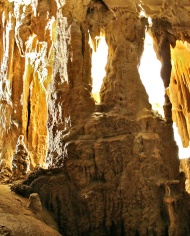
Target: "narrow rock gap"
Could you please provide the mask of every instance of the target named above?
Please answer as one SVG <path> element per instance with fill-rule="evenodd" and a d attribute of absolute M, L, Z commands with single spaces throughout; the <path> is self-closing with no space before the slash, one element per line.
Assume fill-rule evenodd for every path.
<path fill-rule="evenodd" d="M 164 116 L 164 112 L 163 108 L 164 102 L 164 96 L 165 92 L 164 87 L 162 80 L 160 76 L 161 65 L 160 61 L 156 58 L 156 55 L 153 48 L 153 40 L 149 33 L 147 32 L 145 36 L 144 47 L 144 51 L 140 62 L 139 69 L 140 77 L 144 86 L 149 97 L 149 101 L 152 106 L 153 110 L 158 112 L 163 118 Z"/>
<path fill-rule="evenodd" d="M 155 52 L 153 48 L 153 40 L 147 31 L 145 38 L 144 46 L 144 50 L 139 67 L 139 73 L 143 84 L 149 97 L 149 101 L 152 106 L 152 110 L 157 111 L 164 119 L 164 109 L 163 109 L 165 98 L 164 100 L 165 92 L 164 85 L 160 75 L 161 68 L 161 64 L 159 60 L 157 58 Z M 178 153 L 179 159 L 188 158 L 189 156 L 189 148 L 183 148 L 181 140 L 181 138 L 179 135 L 176 125 L 175 121 L 173 124 L 174 133 L 174 137 L 179 149 Z"/>
<path fill-rule="evenodd" d="M 92 50 L 92 66 L 91 70 L 92 82 L 92 95 L 96 102 L 96 103 L 100 103 L 100 91 L 104 76 L 106 75 L 105 67 L 107 63 L 108 49 L 108 47 L 106 43 L 104 33 L 102 32 L 101 31 L 100 36 L 96 36 L 96 51 L 93 49 L 92 40 L 89 34 L 89 43 Z"/>
<path fill-rule="evenodd" d="M 30 120 L 31 112 L 31 108 L 30 97 L 29 95 L 28 102 L 28 118 L 26 131 L 27 137 L 28 140 L 29 138 L 29 130 Z"/>

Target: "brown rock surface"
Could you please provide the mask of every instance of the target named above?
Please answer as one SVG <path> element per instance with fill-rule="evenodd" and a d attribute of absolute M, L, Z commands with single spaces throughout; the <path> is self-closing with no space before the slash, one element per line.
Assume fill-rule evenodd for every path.
<path fill-rule="evenodd" d="M 65 235 L 143 235 L 175 235 L 179 236 L 190 235 L 189 212 L 189 196 L 185 191 L 183 174 L 179 172 L 179 163 L 176 144 L 173 137 L 172 118 L 177 124 L 184 146 L 189 145 L 189 61 L 189 13 L 190 9 L 188 1 L 152 0 L 131 1 L 117 0 L 90 0 L 14 1 L 2 0 L 0 4 L 0 37 L 2 43 L 0 47 L 0 63 L 1 67 L 0 84 L 0 171 L 10 171 L 11 161 L 19 135 L 24 135 L 30 158 L 30 169 L 40 166 L 48 165 L 50 169 L 46 170 L 39 168 L 22 184 L 12 187 L 15 191 L 28 196 L 32 193 L 38 193 L 42 202 L 55 216 L 61 233 Z M 138 68 L 143 51 L 146 28 L 150 32 L 154 40 L 154 47 L 157 57 L 162 62 L 161 76 L 166 90 L 165 101 L 165 120 L 152 111 L 146 92 L 141 82 Z M 100 92 L 101 103 L 97 105 L 92 97 L 91 59 L 92 51 L 88 42 L 90 36 L 95 50 L 97 45 L 97 38 L 100 34 L 104 34 L 108 48 L 106 72 Z M 11 219 L 2 230 L 12 230 L 13 219 L 11 215 Z M 148 23 L 148 17 L 152 17 L 152 25 Z M 14 213 L 20 210 L 14 208 L 10 211 Z M 189 167 L 184 167 L 185 174 Z M 15 229 L 20 230 L 17 224 Z M 29 224 L 26 217 L 26 225 Z M 141 16 L 143 11 L 145 16 Z"/>
<path fill-rule="evenodd" d="M 4 235 L 17 236 L 21 235 L 23 236 L 46 235 L 52 235 L 56 236 L 60 235 L 56 229 L 56 224 L 52 218 L 47 211 L 43 209 L 40 214 L 35 214 L 30 211 L 27 207 L 27 199 L 17 195 L 10 191 L 9 187 L 4 185 L 0 185 L 0 235 Z"/>
<path fill-rule="evenodd" d="M 189 235 L 188 214 L 186 210 L 190 207 L 183 202 L 188 202 L 188 196 L 184 191 L 184 181 L 179 174 L 179 162 L 177 158 L 177 148 L 171 134 L 173 133 L 172 126 L 166 123 L 158 117 L 148 111 L 140 116 L 138 121 L 131 120 L 125 116 L 106 113 L 104 115 L 97 113 L 84 125 L 84 134 L 76 135 L 65 144 L 65 153 L 63 153 L 65 160 L 58 160 L 57 165 L 64 164 L 63 168 L 56 175 L 55 171 L 47 170 L 39 170 L 22 185 L 15 187 L 15 191 L 25 194 L 29 192 L 38 192 L 43 203 L 48 209 L 54 213 L 60 229 L 64 235 L 133 235 L 137 234 L 142 235 L 166 235 L 166 231 L 172 236 L 175 232 L 178 235 Z"/>

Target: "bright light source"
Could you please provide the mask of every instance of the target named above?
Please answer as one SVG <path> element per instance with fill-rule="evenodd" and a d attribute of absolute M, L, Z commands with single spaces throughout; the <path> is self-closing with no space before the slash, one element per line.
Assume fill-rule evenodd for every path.
<path fill-rule="evenodd" d="M 152 26 L 152 21 L 151 17 L 148 17 L 149 28 L 150 27 Z"/>
<path fill-rule="evenodd" d="M 173 126 L 175 140 L 177 144 L 179 149 L 178 153 L 179 159 L 185 159 L 190 157 L 190 147 L 186 148 L 183 148 L 182 142 L 178 132 L 178 129 L 175 122 L 174 121 Z"/>
<path fill-rule="evenodd" d="M 106 43 L 105 39 L 106 38 L 102 35 L 96 37 L 96 45 L 97 47 L 95 52 L 93 49 L 91 36 L 89 42 L 89 43 L 93 51 L 92 56 L 92 67 L 91 71 L 92 79 L 92 95 L 97 103 L 100 103 L 100 98 L 99 94 L 103 79 L 106 74 L 105 67 L 107 63 L 108 47 Z"/>
<path fill-rule="evenodd" d="M 164 86 L 162 80 L 160 76 L 161 64 L 159 60 L 157 58 L 153 48 L 153 40 L 151 36 L 147 33 L 146 34 L 144 45 L 144 51 L 141 60 L 139 68 L 139 71 L 142 82 L 149 96 L 149 101 L 152 105 L 152 109 L 158 111 L 164 118 L 163 104 L 164 106 L 164 99 L 165 91 Z M 186 148 L 183 148 L 180 136 L 179 136 L 177 128 L 175 122 L 173 125 L 174 135 L 174 137 L 179 149 L 178 155 L 180 159 L 186 158 L 190 157 L 190 147 Z"/>
<path fill-rule="evenodd" d="M 165 91 L 163 83 L 161 78 L 160 77 L 161 64 L 160 62 L 157 58 L 155 52 L 153 48 L 153 40 L 151 36 L 147 33 L 146 34 L 144 44 L 144 51 L 141 60 L 139 68 L 139 71 L 142 82 L 149 96 L 149 101 L 152 105 L 152 109 L 158 111 L 164 118 L 163 104 L 164 106 L 164 99 Z"/>

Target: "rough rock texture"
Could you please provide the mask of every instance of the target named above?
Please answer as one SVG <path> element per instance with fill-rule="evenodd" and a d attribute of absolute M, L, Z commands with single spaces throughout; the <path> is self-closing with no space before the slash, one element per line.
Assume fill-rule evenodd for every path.
<path fill-rule="evenodd" d="M 138 123 L 130 121 L 125 118 L 119 119 L 114 115 L 110 116 L 102 117 L 100 125 L 92 120 L 87 130 L 95 133 L 100 132 L 101 137 L 92 139 L 93 133 L 84 135 L 76 140 L 71 140 L 67 147 L 67 153 L 68 157 L 65 161 L 65 165 L 63 169 L 63 173 L 53 174 L 51 170 L 43 171 L 34 180 L 31 178 L 24 183 L 28 185 L 16 186 L 16 191 L 25 194 L 32 192 L 38 192 L 43 203 L 48 209 L 54 213 L 60 229 L 63 234 L 72 235 L 173 235 L 173 231 L 179 235 L 189 235 L 189 230 L 187 208 L 183 203 L 188 197 L 184 191 L 184 181 L 178 173 L 179 163 L 174 151 L 176 148 L 175 143 L 172 139 L 168 141 L 168 135 L 172 132 L 172 127 L 150 113 L 146 118 L 140 119 Z M 117 126 L 123 127 L 128 132 L 119 135 Z M 109 136 L 103 136 L 101 132 L 108 133 L 109 129 Z M 166 143 L 161 148 L 160 143 Z M 102 127 L 99 130 L 93 127 Z"/>
<path fill-rule="evenodd" d="M 13 178 L 16 179 L 22 178 L 24 175 L 25 177 L 29 168 L 29 158 L 27 149 L 24 142 L 24 136 L 22 135 L 20 135 L 18 139 L 17 145 L 16 146 L 16 150 L 12 158 L 12 166 Z"/>
<path fill-rule="evenodd" d="M 51 215 L 43 208 L 40 213 L 38 212 L 33 213 L 27 206 L 27 199 L 26 199 L 11 192 L 8 186 L 0 185 L 0 236 L 20 236 L 18 235 L 26 236 L 32 236 L 37 235 L 41 236 L 50 235 L 58 236 L 62 235 L 57 231 L 57 225 L 54 221 Z"/>
<path fill-rule="evenodd" d="M 190 65 L 189 61 L 190 53 L 190 48 L 188 43 L 187 42 L 183 43 L 182 41 L 177 41 L 176 47 L 175 48 L 171 50 L 172 56 L 173 69 L 172 70 L 171 80 L 169 90 L 170 97 L 172 102 L 172 107 L 173 119 L 176 123 L 178 127 L 178 130 L 181 136 L 183 145 L 184 147 L 188 147 L 189 145 L 190 136 L 189 117 L 190 111 L 190 107 L 188 102 L 190 97 L 190 86 L 189 79 Z"/>
<path fill-rule="evenodd" d="M 173 137 L 172 118 L 178 125 L 184 146 L 188 145 L 189 138 L 188 103 L 189 92 L 188 81 L 189 72 L 188 57 L 190 9 L 188 1 L 117 0 L 93 0 L 15 1 L 9 2 L 5 0 L 0 2 L 1 25 L 0 36 L 3 43 L 0 52 L 1 73 L 0 82 L 2 92 L 0 96 L 1 158 L 1 169 L 10 167 L 11 159 L 19 135 L 24 134 L 31 161 L 31 170 L 37 165 L 50 165 L 48 170 L 38 169 L 22 184 L 11 187 L 14 191 L 27 196 L 34 192 L 38 193 L 42 202 L 55 216 L 61 233 L 65 235 L 173 235 L 181 236 L 190 235 L 189 212 L 189 196 L 185 190 L 185 177 L 179 170 L 179 163 L 176 144 Z M 155 53 L 162 64 L 161 75 L 166 90 L 164 110 L 165 119 L 152 111 L 138 72 L 138 68 L 144 45 L 145 29 L 153 36 Z M 92 51 L 89 44 L 89 34 L 92 39 L 94 50 L 97 46 L 97 36 L 104 35 L 108 46 L 108 56 L 105 76 L 100 93 L 101 102 L 97 105 L 92 97 L 91 59 Z M 184 57 L 179 57 L 179 51 L 183 47 Z M 148 17 L 152 17 L 152 26 L 148 22 Z M 143 11 L 145 16 L 141 17 Z"/>
<path fill-rule="evenodd" d="M 44 164 L 45 155 L 47 150 L 47 100 L 48 94 L 47 89 L 52 77 L 52 69 L 53 57 L 52 40 L 55 34 L 54 17 L 55 10 L 50 2 L 46 3 L 43 1 L 36 5 L 35 3 L 26 5 L 24 1 L 14 1 L 10 2 L 6 1 L 2 1 L 0 6 L 1 22 L 1 28 L 0 35 L 2 44 L 1 49 L 1 80 L 1 129 L 1 166 L 10 166 L 10 159 L 15 148 L 17 139 L 20 134 L 24 135 L 27 141 L 27 145 L 31 156 L 31 169 L 38 164 Z"/>
<path fill-rule="evenodd" d="M 36 193 L 32 193 L 31 195 L 30 193 L 28 207 L 35 213 L 40 213 L 42 210 L 42 205 L 38 194 Z"/>
<path fill-rule="evenodd" d="M 180 162 L 180 169 L 184 172 L 186 181 L 185 182 L 186 191 L 189 193 L 190 193 L 190 158 L 186 158 L 188 159 L 182 159 Z"/>

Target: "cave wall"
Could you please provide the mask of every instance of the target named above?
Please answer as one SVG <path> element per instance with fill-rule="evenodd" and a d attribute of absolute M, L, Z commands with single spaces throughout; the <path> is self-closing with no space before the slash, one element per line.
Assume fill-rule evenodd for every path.
<path fill-rule="evenodd" d="M 172 61 L 173 66 L 172 67 L 172 71 L 170 84 L 169 89 L 169 95 L 173 105 L 172 109 L 173 121 L 177 123 L 179 133 L 182 138 L 182 142 L 184 147 L 188 147 L 189 145 L 189 113 L 190 111 L 189 106 L 189 102 L 188 104 L 190 94 L 189 91 L 190 91 L 189 84 L 189 67 L 190 69 L 189 60 L 190 53 L 189 49 L 189 45 L 188 42 L 177 41 L 176 46 L 176 47 L 171 49 Z"/>
<path fill-rule="evenodd" d="M 1 55 L 1 108 L 2 112 L 1 119 L 1 156 L 2 164 L 10 167 L 11 159 L 19 135 L 23 134 L 29 150 L 30 151 L 31 167 L 32 168 L 39 164 L 44 164 L 48 145 L 47 130 L 48 107 L 47 102 L 49 93 L 47 88 L 52 79 L 52 69 L 54 54 L 52 44 L 55 32 L 55 20 L 53 15 L 57 9 L 53 7 L 51 2 L 41 2 L 37 5 L 23 2 L 13 2 L 3 1 L 1 4 L 1 38 L 2 42 Z"/>
<path fill-rule="evenodd" d="M 180 47 L 185 47 L 185 41 L 189 41 L 188 31 L 189 13 L 189 1 L 150 1 L 99 0 L 61 1 L 0 1 L 1 24 L 0 33 L 2 41 L 0 58 L 1 68 L 0 120 L 1 124 L 1 166 L 11 167 L 11 159 L 19 135 L 23 134 L 29 151 L 32 169 L 39 164 L 62 169 L 60 174 L 50 170 L 36 175 L 33 181 L 26 182 L 31 191 L 38 192 L 43 203 L 55 216 L 61 232 L 65 235 L 190 235 L 189 216 L 188 195 L 186 195 L 183 175 L 179 171 L 179 163 L 176 144 L 173 137 L 172 118 L 177 122 L 185 146 L 188 142 L 188 98 L 189 94 L 188 83 L 188 65 L 185 54 L 188 58 L 188 46 L 181 61 L 178 55 Z M 138 67 L 143 50 L 145 29 L 149 30 L 154 40 L 155 53 L 162 64 L 161 76 L 167 92 L 165 96 L 165 119 L 152 111 L 146 92 L 141 82 Z M 92 97 L 91 59 L 92 51 L 88 43 L 90 35 L 96 48 L 96 36 L 103 32 L 108 46 L 108 56 L 105 76 L 100 93 L 101 103 L 97 105 Z M 147 17 L 153 18 L 153 26 L 148 25 Z M 175 79 L 182 89 L 174 89 Z M 178 103 L 184 106 L 183 112 L 178 110 Z M 176 93 L 182 94 L 185 90 L 185 96 L 175 96 Z M 146 17 L 139 17 L 143 10 Z M 177 70 L 180 65 L 181 71 Z"/>
<path fill-rule="evenodd" d="M 138 113 L 141 108 L 149 107 L 144 89 L 139 78 L 138 70 L 134 70 L 139 63 L 143 48 L 144 30 L 147 26 L 147 21 L 144 17 L 140 21 L 136 20 L 138 11 L 144 11 L 147 17 L 152 17 L 153 21 L 151 31 L 155 44 L 154 48 L 158 58 L 162 63 L 161 75 L 166 89 L 169 87 L 171 71 L 170 48 L 174 50 L 176 40 L 189 41 L 188 31 L 189 13 L 188 2 L 184 1 L 180 2 L 157 1 L 153 3 L 149 1 L 134 2 L 114 1 L 96 1 L 82 1 L 76 6 L 74 1 L 67 2 L 51 1 L 30 2 L 2 1 L 1 6 L 1 37 L 2 41 L 1 50 L 1 84 L 2 88 L 1 99 L 1 165 L 10 166 L 11 159 L 19 134 L 23 134 L 31 156 L 31 168 L 46 162 L 53 163 L 53 159 L 62 155 L 63 146 L 60 141 L 70 128 L 74 126 L 93 112 L 95 108 L 95 103 L 91 97 L 92 82 L 91 75 L 91 50 L 88 43 L 89 32 L 95 45 L 95 37 L 103 31 L 109 48 L 108 62 L 106 68 L 106 73 L 100 94 L 102 103 L 105 111 L 113 110 L 133 114 Z M 179 132 L 183 140 L 184 146 L 188 146 L 188 120 L 183 122 L 183 127 L 179 125 L 181 119 L 186 120 L 188 116 L 176 118 L 175 112 L 171 115 L 171 101 L 166 92 L 165 99 L 165 114 L 166 120 L 171 121 L 172 115 L 179 128 Z M 130 76 L 133 88 L 126 93 L 125 82 Z M 122 25 L 121 30 L 117 31 L 117 25 Z M 135 100 L 129 93 L 136 93 Z M 170 85 L 170 94 L 175 93 L 171 87 Z"/>

